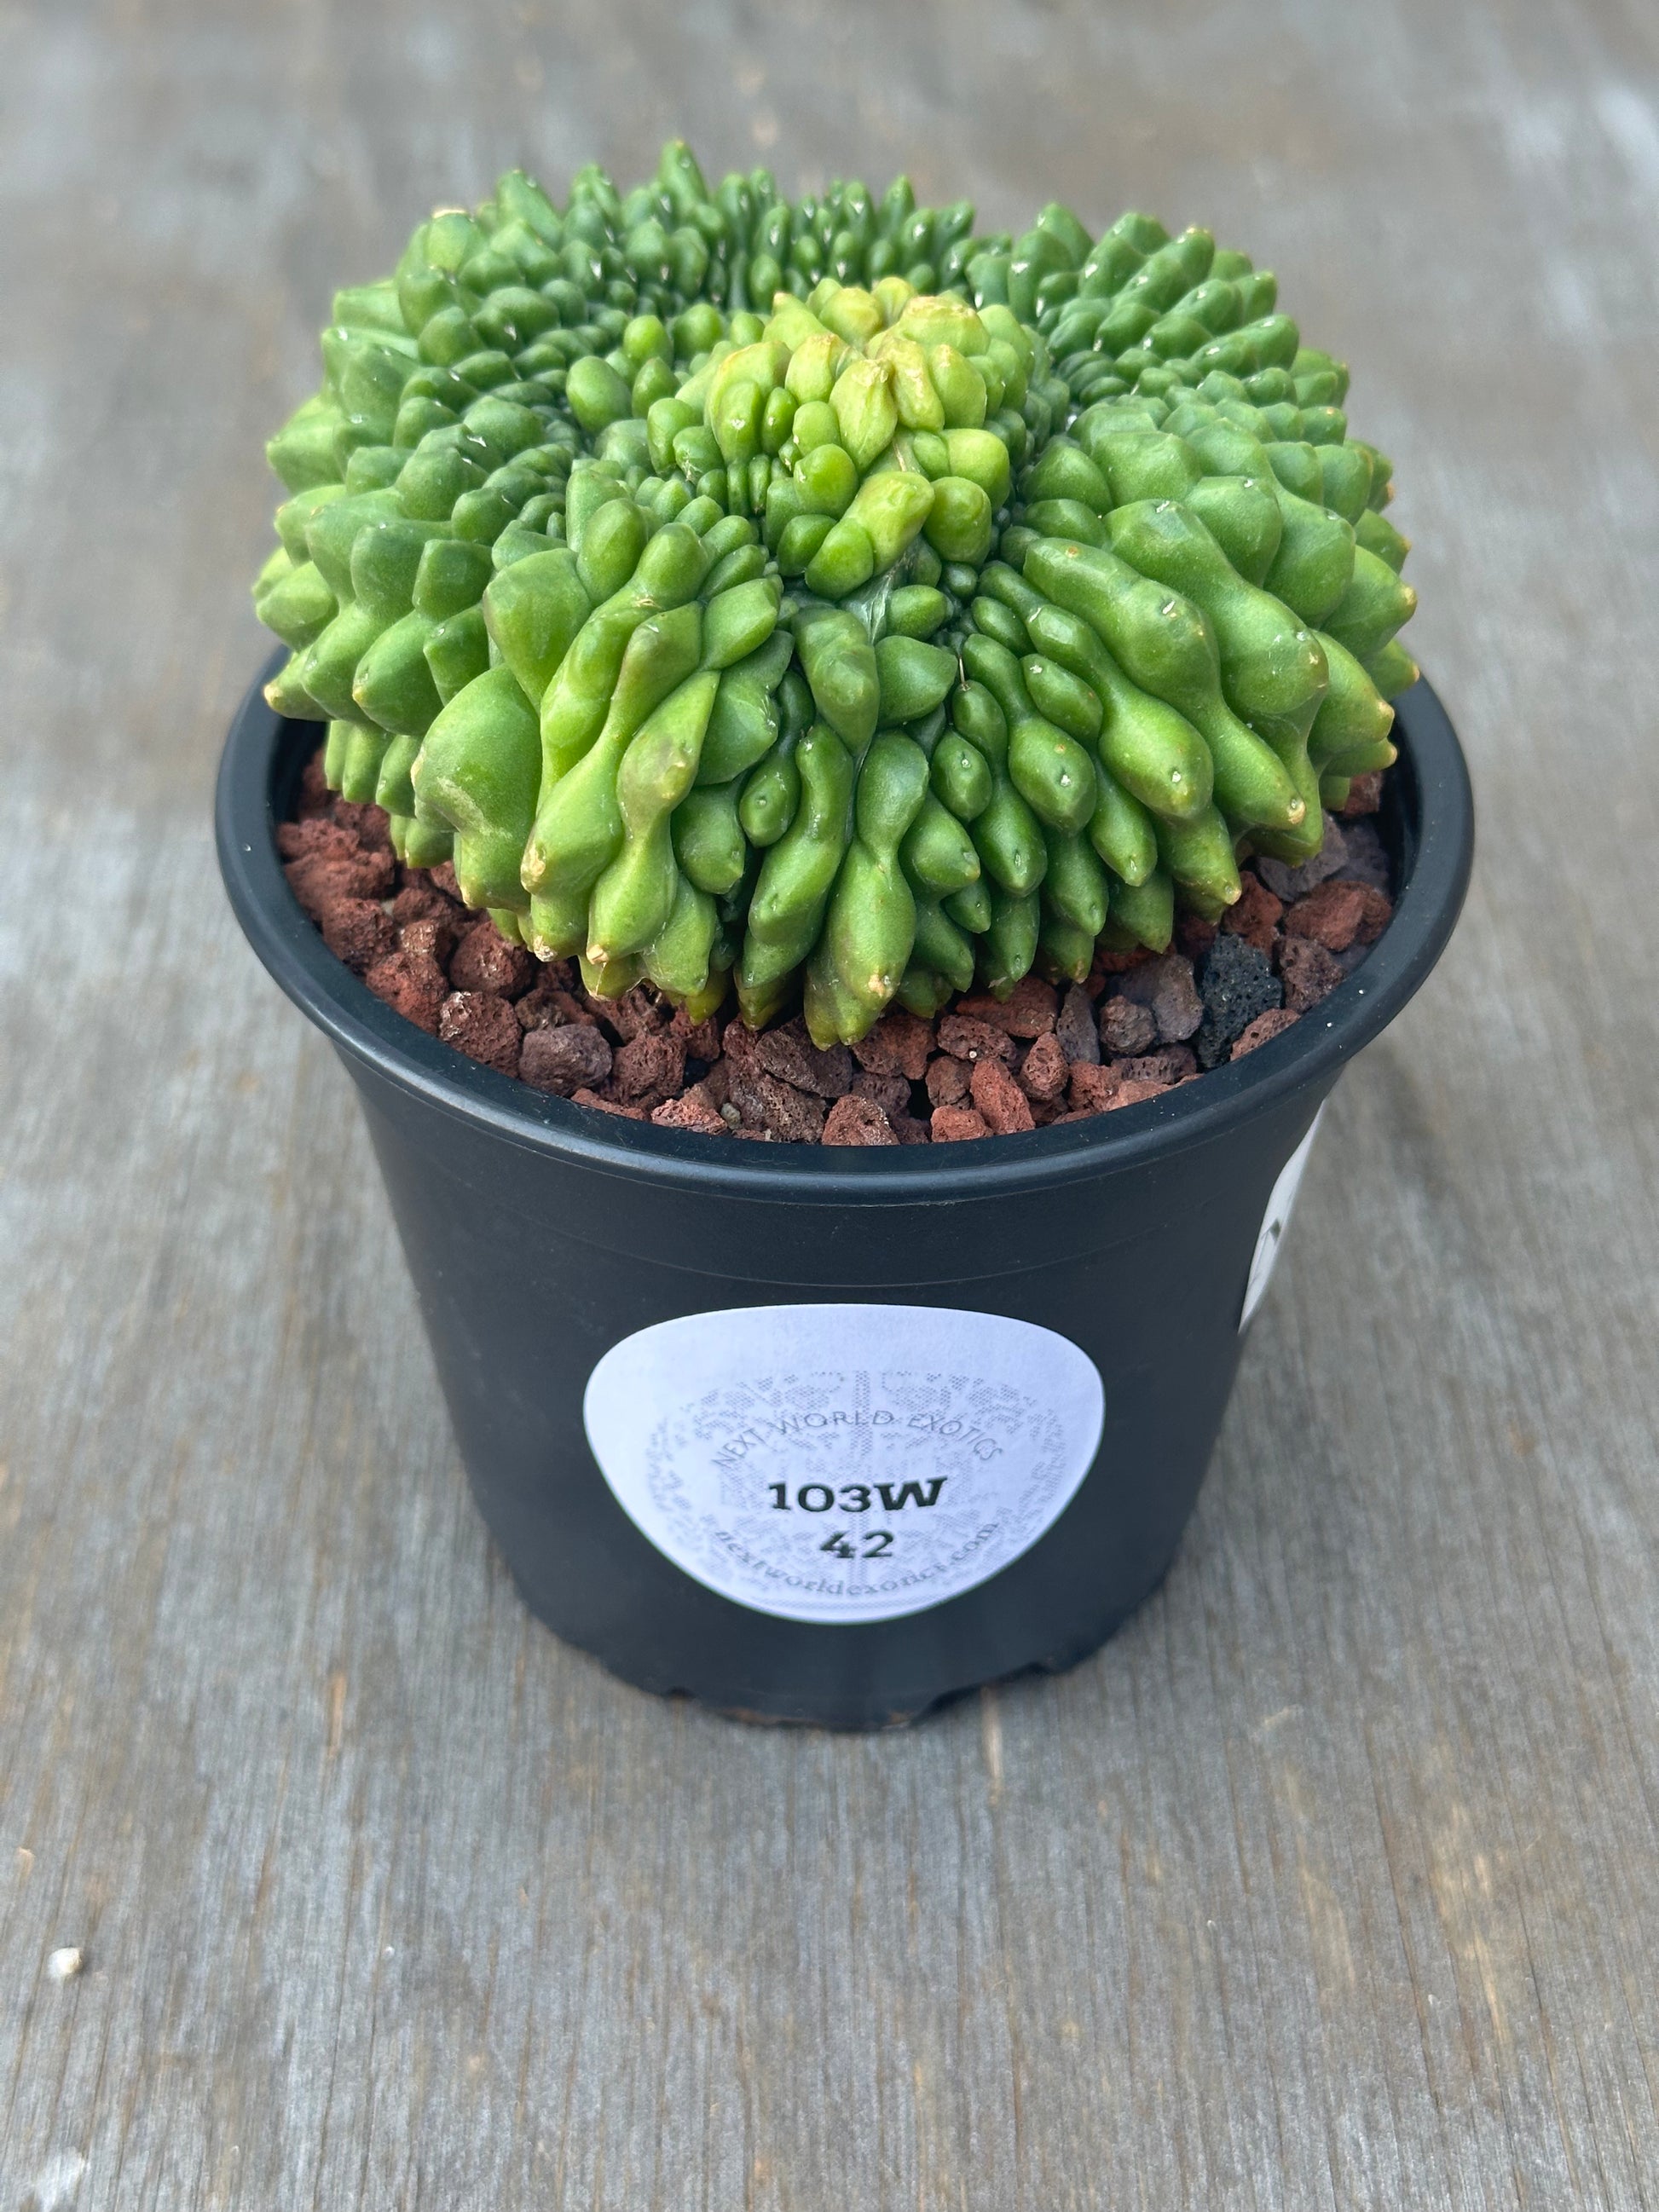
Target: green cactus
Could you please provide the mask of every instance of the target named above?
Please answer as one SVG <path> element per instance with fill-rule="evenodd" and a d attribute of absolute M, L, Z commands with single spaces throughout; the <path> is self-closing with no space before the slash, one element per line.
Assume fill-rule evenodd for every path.
<path fill-rule="evenodd" d="M 974 982 L 1005 994 L 1036 963 L 1054 978 L 1086 975 L 1097 939 L 1165 947 L 1178 905 L 1213 918 L 1239 895 L 1239 856 L 1306 857 L 1352 777 L 1391 763 L 1389 702 L 1418 672 L 1396 635 L 1413 608 L 1384 454 L 1347 434 L 1346 368 L 1301 342 L 1269 276 L 1210 236 L 1128 214 L 1092 240 L 1070 210 L 1050 204 L 1020 238 L 975 235 L 972 207 L 921 208 L 902 177 L 878 202 L 856 180 L 792 204 L 764 170 L 708 185 L 686 146 L 672 141 L 652 179 L 623 195 L 596 168 L 578 174 L 563 210 L 516 170 L 471 216 L 447 210 L 417 228 L 392 278 L 338 292 L 322 342 L 323 382 L 267 447 L 287 492 L 254 604 L 291 654 L 267 692 L 282 714 L 327 724 L 324 773 L 337 790 L 387 809 L 395 850 L 414 866 L 452 858 L 464 896 L 544 958 L 577 955 L 591 987 L 612 994 L 642 975 L 701 1015 L 728 995 L 755 1025 L 801 1003 L 814 1038 L 857 1040 L 895 1000 L 928 1014 Z"/>

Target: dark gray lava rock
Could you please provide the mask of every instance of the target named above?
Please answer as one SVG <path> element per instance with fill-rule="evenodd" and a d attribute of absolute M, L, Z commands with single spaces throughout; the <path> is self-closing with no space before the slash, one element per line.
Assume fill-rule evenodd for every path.
<path fill-rule="evenodd" d="M 1194 1044 L 1200 1069 L 1211 1069 L 1227 1058 L 1231 1044 L 1260 1014 L 1284 1005 L 1284 986 L 1273 971 L 1268 956 L 1243 938 L 1225 932 L 1219 933 L 1204 960 L 1199 978 L 1204 1015 Z"/>
<path fill-rule="evenodd" d="M 1056 1021 L 1054 1034 L 1067 1062 L 1082 1061 L 1098 1064 L 1102 1056 L 1093 1004 L 1081 987 L 1073 984 L 1066 991 Z"/>
<path fill-rule="evenodd" d="M 1115 980 L 1121 995 L 1148 1009 L 1153 1017 L 1158 1041 L 1164 1044 L 1183 1042 L 1197 1031 L 1204 1013 L 1191 962 L 1178 953 L 1170 953 L 1130 969 Z"/>
<path fill-rule="evenodd" d="M 1260 856 L 1255 864 L 1261 880 L 1286 906 L 1344 867 L 1346 856 L 1346 832 L 1328 812 L 1325 814 L 1324 840 L 1319 854 L 1294 868 L 1268 856 Z"/>
<path fill-rule="evenodd" d="M 1376 824 L 1367 817 L 1343 824 L 1345 858 L 1340 872 L 1346 878 L 1358 881 L 1388 894 L 1391 888 L 1391 872 L 1387 851 Z"/>

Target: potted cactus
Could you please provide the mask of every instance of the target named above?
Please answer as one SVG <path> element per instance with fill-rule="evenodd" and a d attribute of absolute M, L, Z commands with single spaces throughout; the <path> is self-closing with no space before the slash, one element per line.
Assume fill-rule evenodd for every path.
<path fill-rule="evenodd" d="M 1191 1504 L 1231 1382 L 1247 1285 L 1275 1246 L 1314 1116 L 1343 1061 L 1404 1003 L 1450 933 L 1469 865 L 1469 802 L 1455 738 L 1396 635 L 1413 610 L 1385 456 L 1347 433 L 1346 370 L 1277 309 L 1274 279 L 1209 235 L 1127 215 L 1097 237 L 1054 204 L 1020 238 L 975 235 L 972 208 L 919 209 L 902 178 L 878 203 L 858 183 L 791 204 L 763 171 L 709 188 L 678 141 L 635 191 L 584 170 L 562 210 L 518 171 L 477 210 L 434 215 L 387 280 L 336 295 L 322 385 L 268 448 L 287 491 L 255 604 L 289 650 L 233 731 L 221 787 L 221 854 L 243 925 L 281 982 L 333 1036 L 361 1088 L 477 1494 L 534 1606 L 630 1678 L 768 1716 L 858 1723 L 905 1717 L 976 1680 L 1091 1649 L 1163 1573 Z M 1321 881 L 1353 948 L 1310 994 L 1271 917 Z M 1183 969 L 1199 1056 L 1113 1060 L 1099 1039 L 1164 1042 L 1170 967 Z M 472 914 L 466 959 L 512 983 L 449 994 L 436 957 Z M 1361 809 L 1369 866 L 1342 872 L 1336 815 Z M 656 1092 L 605 1089 L 614 1050 L 649 1066 Z M 803 1130 L 769 1118 L 766 1085 L 813 1103 Z M 805 1133 L 821 1148 L 723 1141 Z"/>

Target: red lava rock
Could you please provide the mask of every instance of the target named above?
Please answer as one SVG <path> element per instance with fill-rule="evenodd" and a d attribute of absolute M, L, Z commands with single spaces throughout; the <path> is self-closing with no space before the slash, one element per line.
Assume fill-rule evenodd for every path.
<path fill-rule="evenodd" d="M 821 1098 L 763 1073 L 756 1079 L 761 1123 L 775 1140 L 807 1143 L 819 1141 L 824 1123 L 826 1106 Z"/>
<path fill-rule="evenodd" d="M 614 1030 L 621 1042 L 627 1042 L 640 1036 L 666 1030 L 671 1023 L 673 1009 L 656 994 L 651 985 L 635 984 L 618 1000 L 603 1001 L 599 1007 L 600 1017 Z"/>
<path fill-rule="evenodd" d="M 276 841 L 280 857 L 287 862 L 319 854 L 330 858 L 352 859 L 360 850 L 357 839 L 324 814 L 277 824 Z"/>
<path fill-rule="evenodd" d="M 442 967 L 447 963 L 457 941 L 453 924 L 444 916 L 433 916 L 406 921 L 398 932 L 398 943 L 401 951 L 428 958 Z"/>
<path fill-rule="evenodd" d="M 1028 1130 L 1035 1126 L 1030 1103 L 1006 1065 L 999 1058 L 978 1060 L 973 1066 L 970 1088 L 975 1106 L 993 1133 L 1000 1134 Z"/>
<path fill-rule="evenodd" d="M 1325 880 L 1291 906 L 1285 916 L 1286 935 L 1311 939 L 1334 952 L 1344 951 L 1353 943 L 1366 911 L 1366 886 L 1335 878 Z"/>
<path fill-rule="evenodd" d="M 820 1049 L 812 1043 L 802 1019 L 797 1018 L 781 1026 L 762 1032 L 757 1040 L 756 1058 L 766 1072 L 800 1090 L 827 1099 L 837 1099 L 847 1094 L 854 1081 L 854 1060 L 850 1051 L 844 1044 Z"/>
<path fill-rule="evenodd" d="M 1251 1022 L 1233 1044 L 1231 1056 L 1233 1060 L 1265 1043 L 1294 1024 L 1298 1016 L 1288 1007 L 1268 1009 Z"/>
<path fill-rule="evenodd" d="M 520 1079 L 543 1091 L 569 1097 L 579 1089 L 605 1083 L 611 1073 L 613 1060 L 611 1047 L 595 1024 L 574 1024 L 534 1029 L 524 1036 L 520 1059 Z"/>
<path fill-rule="evenodd" d="M 283 872 L 298 903 L 314 925 L 325 907 L 337 897 L 372 896 L 373 885 L 359 866 L 360 854 L 342 851 L 338 853 L 312 852 L 283 864 Z"/>
<path fill-rule="evenodd" d="M 1013 1055 L 1012 1040 L 1006 1031 L 980 1019 L 958 1014 L 946 1014 L 939 1024 L 939 1043 L 941 1049 L 954 1058 L 972 1063 L 986 1059 L 1011 1060 Z"/>
<path fill-rule="evenodd" d="M 530 988 L 523 998 L 514 999 L 514 1009 L 520 1029 L 558 1029 L 566 1022 L 578 1022 L 586 1029 L 599 1029 L 594 1017 L 566 991 L 541 991 Z"/>
<path fill-rule="evenodd" d="M 852 1078 L 851 1095 L 877 1103 L 890 1121 L 896 1115 L 908 1114 L 911 1103 L 911 1085 L 903 1076 L 860 1070 Z"/>
<path fill-rule="evenodd" d="M 824 1122 L 821 1141 L 824 1146 L 897 1146 L 899 1139 L 881 1105 L 872 1098 L 845 1093 L 836 1099 Z"/>
<path fill-rule="evenodd" d="M 896 1007 L 854 1048 L 815 1048 L 799 1018 L 757 1035 L 738 1019 L 693 1022 L 643 983 L 613 1002 L 591 997 L 568 959 L 542 963 L 461 903 L 453 864 L 413 869 L 395 861 L 384 811 L 332 798 L 320 777 L 320 749 L 302 773 L 296 820 L 278 825 L 276 845 L 295 895 L 337 957 L 357 969 L 382 1003 L 478 1061 L 611 1115 L 749 1141 L 868 1146 L 959 1141 L 1091 1119 L 1196 1079 L 1205 1042 L 1198 978 L 1223 957 L 1277 967 L 1286 1002 L 1253 1018 L 1231 1046 L 1234 1058 L 1281 1034 L 1357 965 L 1391 921 L 1389 859 L 1374 823 L 1382 778 L 1355 779 L 1340 826 L 1328 814 L 1321 854 L 1296 870 L 1258 858 L 1242 872 L 1242 895 L 1219 927 L 1182 915 L 1171 952 L 1097 950 L 1086 982 L 1060 987 L 1030 975 L 1004 1001 L 983 994 L 960 1000 L 934 1024 Z M 913 1085 L 926 1081 L 931 1120 L 912 1112 Z"/>
<path fill-rule="evenodd" d="M 1161 1088 L 1170 1087 L 1199 1072 L 1196 1056 L 1189 1045 L 1170 1045 L 1152 1054 L 1122 1059 L 1115 1063 L 1116 1073 L 1123 1082 L 1151 1082 Z"/>
<path fill-rule="evenodd" d="M 451 980 L 457 989 L 486 991 L 514 1000 L 530 988 L 536 973 L 536 962 L 527 949 L 502 937 L 494 922 L 486 917 L 469 928 L 454 952 L 450 966 Z"/>
<path fill-rule="evenodd" d="M 1373 771 L 1352 778 L 1347 799 L 1337 811 L 1340 819 L 1348 820 L 1376 813 L 1380 809 L 1382 784 L 1382 771 Z"/>
<path fill-rule="evenodd" d="M 1195 964 L 1211 947 L 1217 933 L 1217 925 L 1200 916 L 1188 913 L 1182 913 L 1176 916 L 1174 936 L 1176 951 Z"/>
<path fill-rule="evenodd" d="M 439 1017 L 439 1034 L 442 1040 L 471 1058 L 510 1076 L 519 1072 L 521 1033 L 511 1006 L 499 998 L 477 992 L 453 992 L 443 1000 Z"/>
<path fill-rule="evenodd" d="M 1003 1004 L 1004 1024 L 1015 1037 L 1034 1039 L 1055 1030 L 1061 1000 L 1056 987 L 1036 975 L 1029 974 L 1018 983 L 1007 1000 Z"/>
<path fill-rule="evenodd" d="M 404 945 L 378 960 L 368 969 L 364 979 L 368 988 L 401 1016 L 430 1035 L 438 1035 L 440 1009 L 450 988 L 441 963 L 430 955 Z"/>
<path fill-rule="evenodd" d="M 704 1085 L 697 1083 L 678 1097 L 668 1099 L 651 1111 L 649 1118 L 655 1126 L 693 1131 L 708 1135 L 723 1136 L 728 1133 L 727 1124 L 713 1103 Z"/>
<path fill-rule="evenodd" d="M 299 903 L 313 921 L 319 921 L 325 907 L 342 896 L 381 900 L 392 890 L 395 866 L 390 853 L 372 853 L 358 849 L 312 853 L 284 866 L 283 872 Z"/>
<path fill-rule="evenodd" d="M 307 762 L 302 769 L 296 799 L 296 812 L 301 822 L 326 813 L 332 804 L 332 793 L 329 791 L 324 773 L 322 751 L 320 748 Z"/>
<path fill-rule="evenodd" d="M 902 1009 L 894 1009 L 883 1017 L 867 1035 L 852 1048 L 860 1065 L 872 1073 L 900 1074 L 913 1081 L 922 1079 L 934 1043 L 933 1025 Z"/>
<path fill-rule="evenodd" d="M 670 1024 L 670 1033 L 676 1036 L 684 1043 L 687 1057 L 711 1065 L 720 1054 L 720 1036 L 718 1018 L 711 1016 L 700 1023 L 692 1024 L 683 1008 L 676 1008 Z"/>
<path fill-rule="evenodd" d="M 1027 1054 L 1018 1076 L 1018 1085 L 1030 1099 L 1047 1104 L 1059 1098 L 1066 1089 L 1070 1072 L 1067 1058 L 1055 1033 L 1039 1035 Z"/>
<path fill-rule="evenodd" d="M 1365 903 L 1353 941 L 1358 945 L 1369 946 L 1378 940 L 1392 918 L 1392 902 L 1384 892 L 1368 885 L 1365 889 Z"/>
<path fill-rule="evenodd" d="M 954 1012 L 957 1017 L 977 1019 L 1004 1030 L 1009 1036 L 1030 1040 L 1054 1030 L 1059 1010 L 1059 995 L 1054 986 L 1030 973 L 1018 983 L 1006 1000 L 986 994 L 960 1000 Z"/>
<path fill-rule="evenodd" d="M 934 1107 L 958 1104 L 968 1094 L 969 1077 L 968 1066 L 963 1063 L 944 1054 L 933 1059 L 927 1066 L 926 1082 L 929 1099 Z"/>
<path fill-rule="evenodd" d="M 1106 1110 L 1114 1102 L 1121 1081 L 1115 1069 L 1097 1063 L 1079 1062 L 1071 1064 L 1068 1098 L 1073 1113 L 1088 1115 Z"/>
<path fill-rule="evenodd" d="M 738 1097 L 733 1095 L 753 1085 L 753 1073 L 723 1054 L 711 1065 L 702 1080 L 711 1101 L 731 1127 L 742 1119 Z"/>
<path fill-rule="evenodd" d="M 648 1102 L 653 1106 L 680 1090 L 684 1081 L 684 1044 L 665 1030 L 641 1030 L 620 1047 L 614 1057 L 611 1082 L 618 1097 L 628 1103 Z"/>
<path fill-rule="evenodd" d="M 760 1116 L 757 1084 L 761 1073 L 751 1060 L 726 1050 L 712 1063 L 703 1080 L 712 1102 L 731 1125 L 744 1118 L 742 1111 L 745 1095 L 751 1109 L 750 1120 L 758 1126 Z"/>
<path fill-rule="evenodd" d="M 643 1122 L 650 1117 L 644 1108 L 622 1103 L 613 1098 L 607 1098 L 590 1089 L 581 1087 L 573 1094 L 573 1103 L 620 1117 Z"/>
<path fill-rule="evenodd" d="M 1059 1047 L 1067 1062 L 1080 1060 L 1098 1063 L 1101 1054 L 1094 1000 L 1085 986 L 1073 985 L 1066 990 L 1057 1017 L 1054 1033 Z"/>
<path fill-rule="evenodd" d="M 365 849 L 392 851 L 389 817 L 385 810 L 371 803 L 355 803 L 336 797 L 331 811 L 334 822 L 355 837 Z"/>
<path fill-rule="evenodd" d="M 1343 980 L 1345 971 L 1328 949 L 1310 938 L 1286 935 L 1279 947 L 1279 972 L 1284 981 L 1286 1009 L 1299 1014 L 1312 1009 Z"/>
<path fill-rule="evenodd" d="M 816 1143 L 820 1137 L 825 1113 L 825 1102 L 766 1073 L 754 1055 L 754 1034 L 735 1023 L 727 1025 L 725 1053 L 705 1079 L 709 1095 L 717 1108 L 735 1105 L 744 1128 L 763 1130 L 778 1140 Z M 740 1031 L 747 1043 L 734 1039 L 733 1030 Z"/>
<path fill-rule="evenodd" d="M 360 894 L 380 900 L 388 899 L 395 891 L 398 863 L 389 848 L 374 849 L 360 847 L 351 864 L 363 889 Z"/>
<path fill-rule="evenodd" d="M 1195 1033 L 1202 1019 L 1203 1009 L 1190 958 L 1171 952 L 1126 973 L 1121 982 L 1121 994 L 1152 1012 L 1158 1042 L 1165 1043 L 1181 1042 Z"/>
<path fill-rule="evenodd" d="M 1139 1103 L 1160 1094 L 1170 1086 L 1153 1080 L 1130 1079 L 1121 1082 L 1109 1103 L 1109 1108 L 1113 1110 Z"/>
<path fill-rule="evenodd" d="M 526 1030 L 568 1024 L 598 1027 L 597 1018 L 586 1005 L 577 998 L 559 977 L 562 963 L 554 963 L 542 971 L 529 990 L 515 1002 L 515 1013 L 521 1028 Z"/>
<path fill-rule="evenodd" d="M 1223 915 L 1222 929 L 1239 936 L 1264 953 L 1271 954 L 1278 926 L 1284 911 L 1283 902 L 1248 868 L 1241 873 L 1242 893 L 1239 901 Z"/>
<path fill-rule="evenodd" d="M 393 921 L 400 928 L 417 921 L 441 919 L 447 921 L 457 934 L 466 924 L 466 911 L 439 890 L 422 872 L 404 871 L 403 884 L 392 899 L 391 911 Z"/>
<path fill-rule="evenodd" d="M 973 1109 L 954 1104 L 937 1106 L 932 1115 L 930 1125 L 932 1141 L 938 1143 L 966 1141 L 985 1137 L 992 1133 L 980 1113 Z"/>
<path fill-rule="evenodd" d="M 741 1019 L 735 1018 L 727 1022 L 722 1037 L 722 1056 L 734 1066 L 757 1073 L 761 1072 L 757 1059 L 757 1036 Z"/>
<path fill-rule="evenodd" d="M 396 932 L 390 916 L 371 898 L 346 896 L 331 899 L 323 908 L 318 920 L 321 933 L 329 950 L 340 960 L 361 974 L 396 949 Z"/>
<path fill-rule="evenodd" d="M 1099 1041 L 1107 1053 L 1114 1055 L 1144 1052 L 1154 1043 L 1158 1027 L 1151 1010 L 1119 994 L 1105 1000 L 1099 1016 Z"/>

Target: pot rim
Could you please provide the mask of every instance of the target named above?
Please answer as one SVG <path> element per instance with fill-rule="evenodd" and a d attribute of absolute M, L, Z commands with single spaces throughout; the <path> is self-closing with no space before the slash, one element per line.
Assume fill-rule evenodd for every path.
<path fill-rule="evenodd" d="M 1255 1051 L 1157 1097 L 1080 1121 L 952 1146 L 836 1147 L 726 1143 L 576 1106 L 472 1061 L 398 1015 L 331 952 L 289 890 L 275 844 L 275 826 L 317 726 L 283 720 L 264 700 L 263 684 L 287 656 L 279 650 L 255 678 L 230 726 L 218 774 L 214 822 L 219 864 L 232 908 L 255 953 L 285 994 L 342 1049 L 397 1087 L 513 1144 L 603 1173 L 737 1199 L 836 1205 L 956 1202 L 1046 1188 L 1126 1170 L 1211 1140 L 1341 1066 L 1387 1026 L 1427 977 L 1455 928 L 1469 880 L 1474 849 L 1473 798 L 1466 763 L 1451 722 L 1431 684 L 1421 679 L 1395 702 L 1402 873 L 1390 924 L 1361 966 L 1310 1013 Z"/>

